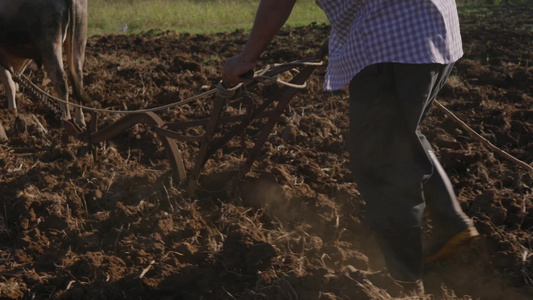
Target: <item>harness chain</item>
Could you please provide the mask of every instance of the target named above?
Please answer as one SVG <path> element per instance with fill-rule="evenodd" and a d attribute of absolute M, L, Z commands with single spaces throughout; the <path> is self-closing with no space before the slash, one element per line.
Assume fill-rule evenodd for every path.
<path fill-rule="evenodd" d="M 43 90 L 36 89 L 32 83 L 27 78 L 23 78 L 18 74 L 12 74 L 13 80 L 21 86 L 30 92 L 30 94 L 37 98 L 37 99 L 43 103 L 54 112 L 56 119 L 61 120 L 62 118 L 62 109 L 45 94 L 41 92 Z"/>
<path fill-rule="evenodd" d="M 56 104 L 50 100 L 52 97 L 40 89 L 36 86 L 26 77 L 22 77 L 20 73 L 15 73 L 12 69 L 2 62 L 0 60 L 0 65 L 11 74 L 13 81 L 29 91 L 30 93 L 54 112 L 55 116 L 58 120 L 62 120 L 62 109 Z"/>
<path fill-rule="evenodd" d="M 83 109 L 87 111 L 120 114 L 131 114 L 160 111 L 173 107 L 182 105 L 215 93 L 224 98 L 230 98 L 234 96 L 237 90 L 243 86 L 243 83 L 237 84 L 236 86 L 228 88 L 220 81 L 217 87 L 205 92 L 187 99 L 161 106 L 152 108 L 129 111 L 101 109 L 94 108 L 63 100 L 53 96 L 47 93 L 34 84 L 31 80 L 22 74 L 15 74 L 11 68 L 0 62 L 0 65 L 11 73 L 14 81 L 26 88 L 36 97 L 48 107 L 53 110 L 57 117 L 60 119 L 62 118 L 62 109 L 53 104 L 56 103 L 62 103 Z M 274 76 L 273 77 L 263 76 L 270 68 L 293 66 L 307 66 L 312 65 L 321 66 L 323 62 L 301 60 L 288 63 L 274 64 L 256 72 L 253 78 L 266 85 L 277 83 L 291 87 L 301 89 L 306 87 L 305 83 L 301 85 L 295 85 L 281 80 Z"/>

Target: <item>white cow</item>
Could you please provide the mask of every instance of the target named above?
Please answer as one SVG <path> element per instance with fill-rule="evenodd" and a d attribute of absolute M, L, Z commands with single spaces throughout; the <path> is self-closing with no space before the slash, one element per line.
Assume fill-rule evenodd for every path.
<path fill-rule="evenodd" d="M 87 0 L 0 0 L 0 78 L 6 90 L 9 108 L 16 109 L 16 103 L 15 99 L 16 87 L 10 73 L 4 67 L 8 68 L 13 72 L 22 72 L 32 59 L 38 66 L 43 66 L 54 87 L 58 97 L 68 102 L 68 87 L 67 78 L 70 79 L 75 100 L 87 102 L 88 98 L 83 90 L 83 67 L 87 37 L 88 9 Z M 86 126 L 81 109 L 75 108 L 74 121 L 81 126 Z M 68 77 L 63 69 L 63 46 L 66 54 L 68 67 Z M 64 118 L 70 118 L 69 107 L 65 104 L 61 104 Z"/>

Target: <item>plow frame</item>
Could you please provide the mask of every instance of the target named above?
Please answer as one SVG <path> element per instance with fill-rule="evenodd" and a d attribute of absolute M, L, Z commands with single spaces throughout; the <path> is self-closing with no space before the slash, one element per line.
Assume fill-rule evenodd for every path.
<path fill-rule="evenodd" d="M 302 65 L 301 63 L 321 61 L 327 55 L 327 42 L 320 49 L 313 57 L 299 61 L 301 69 L 286 86 L 277 89 L 275 95 L 269 97 L 256 107 L 246 91 L 256 86 L 261 82 L 256 77 L 245 82 L 241 91 L 238 95 L 245 110 L 243 114 L 228 116 L 221 116 L 229 98 L 217 95 L 212 109 L 209 118 L 176 122 L 164 122 L 155 112 L 144 112 L 128 114 L 111 124 L 101 129 L 98 128 L 98 114 L 94 111 L 90 111 L 91 118 L 86 130 L 82 130 L 70 120 L 63 120 L 66 134 L 86 143 L 92 148 L 96 144 L 110 140 L 121 133 L 138 124 L 143 124 L 156 134 L 162 142 L 168 159 L 172 167 L 174 180 L 179 184 L 183 184 L 188 181 L 187 190 L 191 196 L 195 191 L 202 168 L 208 160 L 217 150 L 222 148 L 233 138 L 244 133 L 245 129 L 256 119 L 267 119 L 256 138 L 253 147 L 248 151 L 244 162 L 239 166 L 237 179 L 242 179 L 251 168 L 267 138 L 299 88 L 292 85 L 303 85 L 318 66 L 317 64 Z M 201 145 L 196 156 L 192 170 L 187 173 L 177 142 L 196 142 Z M 292 70 L 299 65 L 290 63 L 273 67 L 265 71 L 262 77 L 273 77 L 285 71 Z M 204 127 L 204 134 L 195 136 L 181 134 L 176 131 L 199 126 Z M 217 131 L 220 124 L 234 124 L 224 135 Z M 272 109 L 266 110 L 273 105 Z"/>

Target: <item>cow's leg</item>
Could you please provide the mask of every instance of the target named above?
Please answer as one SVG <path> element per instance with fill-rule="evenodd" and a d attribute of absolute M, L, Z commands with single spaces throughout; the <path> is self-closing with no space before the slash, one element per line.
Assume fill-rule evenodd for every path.
<path fill-rule="evenodd" d="M 87 38 L 88 15 L 87 8 L 87 0 L 80 0 L 78 1 L 74 1 L 73 5 L 74 21 L 74 31 L 68 30 L 69 34 L 65 41 L 65 47 L 67 55 L 68 70 L 70 81 L 76 102 L 86 104 L 88 101 L 88 97 L 83 90 L 83 68 Z M 81 126 L 85 126 L 84 116 L 81 108 L 75 106 L 74 113 L 74 119 L 77 124 Z M 73 37 L 69 35 L 73 33 Z"/>
<path fill-rule="evenodd" d="M 62 44 L 61 40 L 59 37 L 55 42 L 51 43 L 48 41 L 43 42 L 41 46 L 41 50 L 44 67 L 51 81 L 55 88 L 58 97 L 68 102 L 68 93 L 67 76 L 63 69 Z M 61 103 L 60 106 L 63 112 L 63 117 L 69 119 L 71 118 L 69 107 L 66 103 Z"/>
<path fill-rule="evenodd" d="M 71 41 L 69 37 L 65 41 L 64 47 L 66 51 L 67 63 L 67 70 L 69 77 L 74 96 L 73 99 L 74 102 L 79 104 L 86 101 L 79 101 L 83 99 L 83 86 L 82 75 L 83 77 L 81 66 L 77 62 L 78 60 L 76 56 L 75 46 L 71 47 Z M 84 116 L 81 108 L 74 106 L 74 122 L 81 126 L 85 126 Z M 75 53 L 70 53 L 72 49 Z"/>
<path fill-rule="evenodd" d="M 67 54 L 67 58 L 68 70 L 70 81 L 73 91 L 75 97 L 74 98 L 78 104 L 82 103 L 86 105 L 88 98 L 83 90 L 83 65 L 85 57 L 86 39 L 87 30 L 86 29 L 86 25 L 77 22 L 75 35 L 72 39 L 68 36 L 65 42 L 65 47 Z M 77 124 L 81 126 L 85 126 L 84 116 L 81 108 L 75 106 L 74 111 L 74 119 Z M 73 44 L 71 47 L 71 41 Z"/>
<path fill-rule="evenodd" d="M 17 109 L 16 100 L 16 95 L 17 87 L 13 80 L 10 72 L 4 68 L 0 66 L 0 80 L 1 80 L 5 90 L 8 102 L 8 108 L 11 109 Z"/>

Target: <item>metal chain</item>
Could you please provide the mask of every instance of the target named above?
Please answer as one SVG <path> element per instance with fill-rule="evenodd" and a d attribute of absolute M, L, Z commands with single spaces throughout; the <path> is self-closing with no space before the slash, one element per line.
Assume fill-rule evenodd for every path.
<path fill-rule="evenodd" d="M 17 74 L 5 65 L 0 64 L 12 74 L 13 80 L 29 91 L 34 96 L 52 110 L 58 119 L 62 119 L 62 109 L 55 103 L 62 103 L 80 108 L 86 111 L 120 114 L 132 114 L 159 111 L 173 107 L 180 106 L 215 93 L 224 98 L 229 98 L 233 97 L 237 90 L 243 86 L 243 82 L 233 87 L 228 88 L 220 81 L 217 87 L 208 91 L 181 101 L 148 109 L 141 109 L 128 111 L 122 110 L 113 110 L 92 108 L 58 98 L 46 92 L 32 82 L 28 77 L 23 74 Z M 287 66 L 306 66 L 313 65 L 318 66 L 323 65 L 322 61 L 296 61 L 288 63 L 283 63 L 270 65 L 263 69 L 256 71 L 253 78 L 259 82 L 268 85 L 277 83 L 295 88 L 305 88 L 307 84 L 297 85 L 283 81 L 274 76 L 271 77 L 262 75 L 273 68 Z"/>
<path fill-rule="evenodd" d="M 46 93 L 39 88 L 34 85 L 27 77 L 23 77 L 16 73 L 12 73 L 13 81 L 17 83 L 21 86 L 40 101 L 43 103 L 54 112 L 56 119 L 60 120 L 63 116 L 63 112 L 61 108 L 55 103 L 50 100 L 50 95 Z"/>

